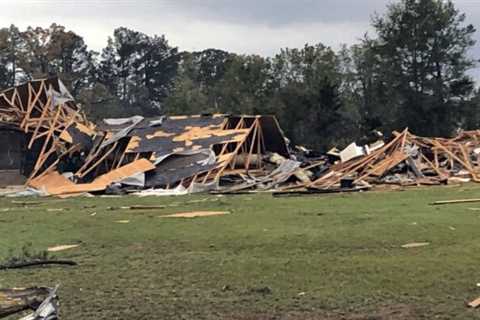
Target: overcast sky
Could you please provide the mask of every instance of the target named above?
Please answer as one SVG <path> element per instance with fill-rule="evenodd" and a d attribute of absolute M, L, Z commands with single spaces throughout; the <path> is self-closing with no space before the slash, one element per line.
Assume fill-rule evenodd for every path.
<path fill-rule="evenodd" d="M 53 22 L 61 24 L 83 36 L 90 48 L 99 51 L 105 46 L 108 37 L 116 27 L 123 26 L 150 34 L 165 34 L 171 45 L 177 46 L 182 50 L 200 50 L 208 48 L 217 48 L 239 53 L 272 55 L 285 47 L 301 47 L 307 42 L 311 44 L 321 42 L 337 49 L 341 43 L 353 44 L 366 32 L 370 30 L 370 17 L 375 12 L 382 13 L 390 1 L 386 0 L 156 0 L 0 0 L 0 26 L 7 26 L 12 23 L 23 29 L 29 25 L 47 27 Z M 480 30 L 480 0 L 456 0 L 457 7 L 467 14 L 468 22 L 473 24 Z M 472 54 L 480 60 L 480 42 Z M 480 40 L 480 31 L 476 37 Z"/>

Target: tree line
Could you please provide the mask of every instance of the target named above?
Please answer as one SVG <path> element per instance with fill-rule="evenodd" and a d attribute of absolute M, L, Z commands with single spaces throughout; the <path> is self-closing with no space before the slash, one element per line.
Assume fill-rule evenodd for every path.
<path fill-rule="evenodd" d="M 32 79 L 59 75 L 92 120 L 133 115 L 188 114 L 222 113 L 233 114 L 275 114 L 287 136 L 295 143 L 323 151 L 335 145 L 343 146 L 352 141 L 365 142 L 373 131 L 390 132 L 408 127 L 417 134 L 428 136 L 450 136 L 460 129 L 476 129 L 480 127 L 480 93 L 468 71 L 475 67 L 476 61 L 471 55 L 475 28 L 465 22 L 465 15 L 457 10 L 452 1 L 432 0 L 401 0 L 389 5 L 385 15 L 372 15 L 373 36 L 367 34 L 355 44 L 335 50 L 320 43 L 299 48 L 284 48 L 272 57 L 238 54 L 216 49 L 209 49 L 197 52 L 181 51 L 169 43 L 165 36 L 152 36 L 123 27 L 115 29 L 101 53 L 89 50 L 82 37 L 60 25 L 53 24 L 48 28 L 30 27 L 22 31 L 13 25 L 0 30 L 0 88 L 7 88 Z"/>

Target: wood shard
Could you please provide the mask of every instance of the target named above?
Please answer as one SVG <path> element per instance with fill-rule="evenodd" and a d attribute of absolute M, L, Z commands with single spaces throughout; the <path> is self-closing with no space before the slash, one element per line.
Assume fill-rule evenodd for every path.
<path fill-rule="evenodd" d="M 79 244 L 74 244 L 76 245 L 60 245 L 52 247 L 50 247 L 46 250 L 49 252 L 57 252 L 71 249 L 76 248 L 80 246 Z"/>
<path fill-rule="evenodd" d="M 71 135 L 66 131 L 63 131 L 60 135 L 59 137 L 66 142 L 71 143 L 73 143 L 73 139 Z"/>
<path fill-rule="evenodd" d="M 430 245 L 430 243 L 428 242 L 422 242 L 420 243 L 410 243 L 400 246 L 403 248 L 413 248 L 422 247 Z"/>
<path fill-rule="evenodd" d="M 132 136 L 126 148 L 125 152 L 135 152 L 135 149 L 139 147 L 141 140 L 141 138 L 137 136 Z"/>
<path fill-rule="evenodd" d="M 431 204 L 433 205 L 442 205 L 453 204 L 472 203 L 480 202 L 480 199 L 476 198 L 477 199 L 462 199 L 454 200 L 436 201 Z"/>
<path fill-rule="evenodd" d="M 220 211 L 192 211 L 194 212 L 189 212 L 177 213 L 168 215 L 160 216 L 162 218 L 186 218 L 205 217 L 212 216 L 225 215 L 230 214 L 230 212 Z"/>
<path fill-rule="evenodd" d="M 468 303 L 468 306 L 472 308 L 476 308 L 480 306 L 480 297 Z"/>

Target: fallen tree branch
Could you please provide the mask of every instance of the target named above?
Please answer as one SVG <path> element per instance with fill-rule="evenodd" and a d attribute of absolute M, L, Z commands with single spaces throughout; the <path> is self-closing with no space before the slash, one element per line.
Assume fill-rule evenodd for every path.
<path fill-rule="evenodd" d="M 23 268 L 27 267 L 45 265 L 63 265 L 76 266 L 77 264 L 76 262 L 69 260 L 37 260 L 35 261 L 25 261 L 21 262 L 11 263 L 0 265 L 0 270 L 15 269 Z"/>

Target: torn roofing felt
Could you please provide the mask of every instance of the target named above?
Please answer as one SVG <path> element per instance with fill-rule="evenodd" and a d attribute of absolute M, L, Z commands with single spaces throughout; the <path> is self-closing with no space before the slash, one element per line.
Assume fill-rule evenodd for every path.
<path fill-rule="evenodd" d="M 103 190 L 111 183 L 124 183 L 140 187 L 174 188 L 180 184 L 187 188 L 191 184 L 208 184 L 231 172 L 246 172 L 264 167 L 262 155 L 269 151 L 289 156 L 285 140 L 275 118 L 271 116 L 239 116 L 217 115 L 157 117 L 149 120 L 139 116 L 123 119 L 108 119 L 98 124 L 92 124 L 84 115 L 58 77 L 32 81 L 0 93 L 0 122 L 16 128 L 26 135 L 26 148 L 35 154 L 35 160 L 28 172 L 28 185 L 53 190 L 55 194 L 61 194 L 63 189 L 71 193 Z M 152 165 L 142 165 L 129 177 L 120 175 L 122 179 L 102 179 L 121 171 L 139 160 L 146 161 Z M 67 181 L 60 179 L 54 172 L 68 177 Z M 57 188 L 49 182 L 63 181 Z"/>

